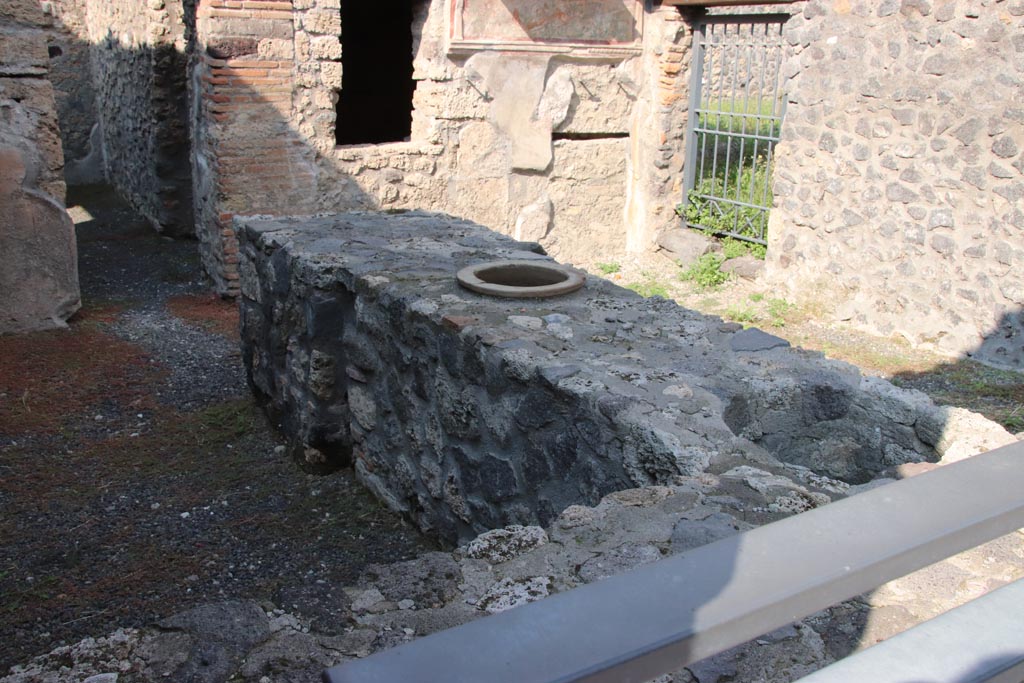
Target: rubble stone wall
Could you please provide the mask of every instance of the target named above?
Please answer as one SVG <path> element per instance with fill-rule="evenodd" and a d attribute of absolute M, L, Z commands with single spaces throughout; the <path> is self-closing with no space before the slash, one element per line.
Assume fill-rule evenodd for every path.
<path fill-rule="evenodd" d="M 361 213 L 306 219 L 235 219 L 241 242 L 242 346 L 252 385 L 273 417 L 291 439 L 296 457 L 315 467 L 354 463 L 357 475 L 382 501 L 449 543 L 504 524 L 547 523 L 569 504 L 594 504 L 610 491 L 671 481 L 674 477 L 780 460 L 853 483 L 861 483 L 905 463 L 952 455 L 963 448 L 946 428 L 961 418 L 934 406 L 922 393 L 900 390 L 877 378 L 862 378 L 854 367 L 790 349 L 782 339 L 683 309 L 661 298 L 648 299 L 593 277 L 581 291 L 551 299 L 497 299 L 472 293 L 457 286 L 454 273 L 466 265 L 504 258 L 550 261 L 534 244 L 519 242 L 471 223 L 436 214 L 413 212 L 395 215 Z"/>
<path fill-rule="evenodd" d="M 185 107 L 185 23 L 181 0 L 145 3 L 126 0 L 122 2 L 88 2 L 88 38 L 92 48 L 93 74 L 104 141 L 107 177 L 130 202 L 160 230 L 173 234 L 190 234 L 193 230 L 192 211 L 188 178 L 188 128 Z"/>
<path fill-rule="evenodd" d="M 43 14 L 36 0 L 8 0 L 0 9 L 0 294 L 0 334 L 60 327 L 80 306 L 74 227 L 64 208 L 65 184 L 62 176 L 63 158 L 53 90 L 48 75 L 47 33 L 51 25 L 51 19 Z"/>
<path fill-rule="evenodd" d="M 1024 367 L 1024 58 L 1024 5 L 1015 0 L 867 1 L 859 0 L 812 1 L 796 6 L 797 14 L 786 24 L 786 36 L 794 52 L 786 67 L 789 103 L 775 165 L 775 207 L 771 215 L 767 270 L 769 278 L 792 296 L 839 302 L 835 317 L 884 336 L 894 334 L 950 354 L 968 354 L 1007 366 Z"/>
<path fill-rule="evenodd" d="M 100 135 L 91 70 L 90 43 L 85 38 L 88 34 L 86 26 L 86 8 L 84 2 L 57 2 L 49 5 L 54 18 L 54 24 L 48 38 L 48 47 L 50 51 L 50 78 L 54 88 L 65 159 L 69 163 L 88 157 L 93 150 L 93 135 Z M 103 179 L 102 150 L 99 154 L 97 168 L 98 173 L 94 180 Z"/>

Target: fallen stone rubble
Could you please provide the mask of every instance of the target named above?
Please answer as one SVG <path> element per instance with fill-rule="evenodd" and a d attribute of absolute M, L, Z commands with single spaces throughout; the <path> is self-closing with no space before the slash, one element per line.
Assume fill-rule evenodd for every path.
<path fill-rule="evenodd" d="M 675 478 L 672 484 L 625 490 L 608 495 L 595 507 L 570 506 L 548 528 L 516 526 L 486 532 L 453 552 L 433 552 L 411 561 L 371 566 L 355 585 L 336 591 L 332 604 L 325 604 L 314 585 L 307 595 L 295 594 L 278 604 L 237 601 L 202 606 L 143 629 L 125 629 L 57 649 L 13 670 L 0 683 L 147 683 L 155 681 L 285 683 L 316 680 L 322 668 L 376 652 L 442 629 L 538 600 L 829 502 L 892 481 L 880 480 L 856 487 L 821 476 L 797 465 L 768 462 L 740 464 L 721 473 Z M 730 651 L 658 679 L 658 683 L 716 683 L 720 681 L 793 681 L 840 658 L 1024 575 L 1024 534 L 1017 532 L 885 585 L 873 592 L 824 611 Z"/>

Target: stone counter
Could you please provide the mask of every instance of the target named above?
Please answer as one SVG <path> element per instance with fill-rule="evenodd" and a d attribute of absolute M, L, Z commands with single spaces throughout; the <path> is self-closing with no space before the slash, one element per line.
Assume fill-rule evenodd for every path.
<path fill-rule="evenodd" d="M 534 244 L 515 241 L 474 224 L 442 215 L 413 212 L 398 214 L 355 213 L 315 218 L 235 219 L 241 246 L 243 351 L 252 386 L 280 427 L 292 438 L 296 456 L 314 468 L 353 464 L 361 480 L 382 500 L 446 542 L 469 539 L 481 531 L 511 524 L 548 524 L 570 504 L 595 504 L 612 491 L 673 481 L 674 477 L 784 461 L 832 478 L 860 484 L 906 462 L 934 460 L 956 445 L 943 431 L 948 416 L 921 393 L 900 390 L 876 378 L 862 377 L 856 369 L 795 348 L 777 337 L 690 311 L 661 298 L 646 298 L 592 276 L 579 292 L 551 299 L 519 300 L 490 298 L 459 288 L 454 275 L 463 266 L 498 259 L 547 259 Z"/>

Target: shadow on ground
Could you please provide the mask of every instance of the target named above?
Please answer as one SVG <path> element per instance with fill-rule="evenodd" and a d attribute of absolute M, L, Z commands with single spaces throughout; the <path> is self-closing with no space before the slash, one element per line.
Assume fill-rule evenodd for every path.
<path fill-rule="evenodd" d="M 66 329 L 0 339 L 0 563 L 0 671 L 57 646 L 120 627 L 139 626 L 197 605 L 234 598 L 301 601 L 302 593 L 327 593 L 353 581 L 366 564 L 410 558 L 430 547 L 426 540 L 369 496 L 346 471 L 324 479 L 301 472 L 286 456 L 276 433 L 254 405 L 245 382 L 237 342 L 237 309 L 234 302 L 211 298 L 201 275 L 195 242 L 167 241 L 128 209 L 105 187 L 73 189 L 68 206 L 77 223 L 84 308 Z M 330 621 L 330 610 L 309 617 Z"/>

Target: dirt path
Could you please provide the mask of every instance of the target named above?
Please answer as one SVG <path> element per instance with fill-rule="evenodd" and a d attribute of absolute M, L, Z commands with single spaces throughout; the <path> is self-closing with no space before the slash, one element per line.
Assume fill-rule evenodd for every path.
<path fill-rule="evenodd" d="M 280 439 L 254 406 L 244 378 L 237 342 L 237 310 L 234 303 L 211 298 L 201 274 L 195 243 L 161 239 L 106 188 L 83 188 L 68 199 L 77 225 L 84 307 L 67 330 L 0 338 L 0 602 L 0 670 L 61 645 L 121 627 L 142 625 L 196 605 L 235 597 L 303 604 L 316 612 L 336 585 L 352 582 L 366 564 L 408 558 L 431 547 L 417 532 L 381 507 L 345 471 L 329 478 L 305 474 L 286 457 Z M 329 609 L 312 618 L 331 619 Z"/>

